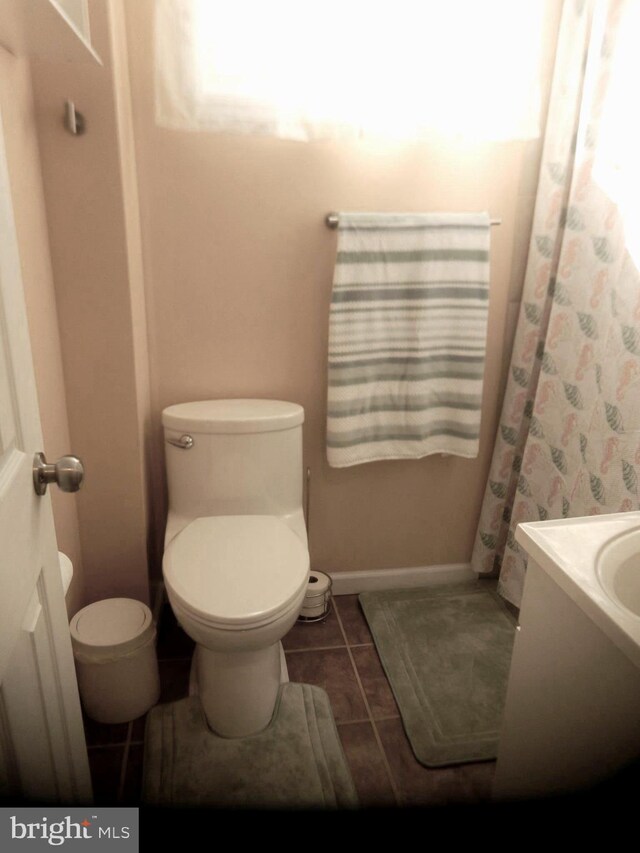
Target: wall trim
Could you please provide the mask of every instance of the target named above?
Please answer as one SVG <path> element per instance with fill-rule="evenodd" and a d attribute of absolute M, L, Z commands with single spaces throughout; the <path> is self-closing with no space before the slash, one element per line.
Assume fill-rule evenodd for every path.
<path fill-rule="evenodd" d="M 472 571 L 469 563 L 448 564 L 414 567 L 345 572 L 329 572 L 333 583 L 331 592 L 335 595 L 353 594 L 367 591 L 391 589 L 412 588 L 452 582 L 458 582 L 477 579 L 478 575 Z"/>
<path fill-rule="evenodd" d="M 455 563 L 425 566 L 346 572 L 328 572 L 332 580 L 332 595 L 344 595 L 376 590 L 414 588 L 426 586 L 475 580 L 479 577 L 471 568 L 469 563 Z M 151 607 L 155 623 L 158 624 L 165 599 L 163 579 L 150 582 L 151 592 Z"/>

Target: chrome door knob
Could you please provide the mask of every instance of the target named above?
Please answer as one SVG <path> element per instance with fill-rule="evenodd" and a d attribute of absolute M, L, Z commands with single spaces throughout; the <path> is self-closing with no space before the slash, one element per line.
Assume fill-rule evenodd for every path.
<path fill-rule="evenodd" d="M 33 472 L 34 489 L 39 496 L 46 494 L 47 486 L 51 483 L 56 483 L 63 492 L 75 492 L 79 490 L 84 477 L 84 466 L 78 457 L 70 455 L 62 457 L 52 464 L 47 462 L 44 454 L 39 452 L 34 455 Z"/>

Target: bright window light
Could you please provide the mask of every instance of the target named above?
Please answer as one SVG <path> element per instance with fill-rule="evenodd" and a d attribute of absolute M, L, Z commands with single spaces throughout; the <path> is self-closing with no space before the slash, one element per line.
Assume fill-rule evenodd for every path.
<path fill-rule="evenodd" d="M 637 36 L 640 31 L 640 2 L 626 4 L 625 17 L 620 23 L 616 38 L 609 82 L 601 116 L 597 142 L 597 150 L 592 177 L 617 206 L 624 226 L 626 247 L 637 269 L 640 270 L 640 124 L 635 115 L 635 95 L 632 81 L 640 81 L 640 53 L 638 49 Z"/>
<path fill-rule="evenodd" d="M 433 131 L 474 140 L 528 138 L 539 136 L 539 85 L 541 40 L 545 3 L 535 0 L 524 3 L 511 0 L 418 0 L 315 0 L 311 3 L 300 0 L 235 0 L 226 3 L 207 0 L 192 0 L 192 74 L 201 125 L 219 125 L 235 117 L 250 130 L 253 118 L 267 130 L 271 123 L 276 134 L 296 138 L 339 135 L 368 135 L 414 139 Z"/>

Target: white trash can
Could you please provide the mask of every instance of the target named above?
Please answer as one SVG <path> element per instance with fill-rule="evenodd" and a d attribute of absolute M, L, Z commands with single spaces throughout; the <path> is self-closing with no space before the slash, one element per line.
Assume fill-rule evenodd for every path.
<path fill-rule="evenodd" d="M 99 723 L 119 723 L 132 720 L 142 715 L 159 700 L 160 688 L 159 674 L 155 646 L 156 633 L 150 609 L 142 602 L 125 598 L 110 598 L 88 605 L 75 614 L 69 622 L 80 694 L 86 714 Z"/>

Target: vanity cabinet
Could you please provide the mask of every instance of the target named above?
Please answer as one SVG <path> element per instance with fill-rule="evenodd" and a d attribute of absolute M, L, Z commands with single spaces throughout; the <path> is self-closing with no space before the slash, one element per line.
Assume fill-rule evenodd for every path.
<path fill-rule="evenodd" d="M 529 558 L 519 626 L 514 646 L 493 791 L 494 799 L 533 798 L 590 788 L 640 758 L 640 669 L 637 658 L 615 641 L 616 633 L 606 622 L 607 614 L 598 613 L 598 590 L 582 579 L 589 576 L 589 567 L 583 565 L 573 576 L 565 570 L 572 557 L 557 559 L 562 549 L 551 545 L 547 536 L 548 553 L 544 556 L 539 547 L 531 549 L 540 560 Z M 520 534 L 519 540 L 529 551 L 530 537 Z"/>

